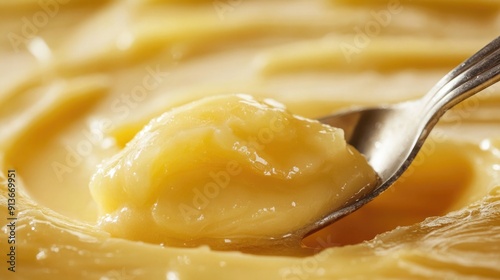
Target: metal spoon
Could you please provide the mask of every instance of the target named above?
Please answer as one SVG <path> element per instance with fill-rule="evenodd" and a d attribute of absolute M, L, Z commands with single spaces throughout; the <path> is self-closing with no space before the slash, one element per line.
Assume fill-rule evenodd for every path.
<path fill-rule="evenodd" d="M 347 142 L 363 154 L 373 169 L 377 172 L 380 179 L 379 184 L 369 193 L 347 205 L 325 216 L 321 219 L 305 227 L 303 232 L 307 234 L 316 231 L 353 212 L 379 195 L 396 181 L 408 167 L 415 157 L 434 126 L 446 111 L 459 103 L 500 80 L 500 37 L 498 37 L 446 75 L 421 99 L 389 106 L 362 109 L 347 111 L 319 119 L 321 122 L 344 129 Z"/>

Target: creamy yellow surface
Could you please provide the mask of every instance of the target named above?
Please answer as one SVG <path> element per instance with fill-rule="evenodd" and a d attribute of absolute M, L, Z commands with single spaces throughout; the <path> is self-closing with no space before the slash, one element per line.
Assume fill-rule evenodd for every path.
<path fill-rule="evenodd" d="M 261 98 L 271 98 L 285 104 L 293 114 L 315 118 L 346 107 L 390 103 L 420 97 L 447 71 L 498 35 L 500 1 L 435 1 L 246 0 L 238 1 L 63 1 L 0 1 L 0 166 L 2 185 L 0 191 L 1 252 L 0 279 L 289 279 L 444 278 L 448 279 L 499 278 L 500 180 L 500 95 L 497 86 L 465 102 L 446 115 L 434 132 L 415 163 L 396 185 L 364 208 L 304 241 L 307 246 L 326 250 L 310 252 L 310 257 L 288 257 L 279 245 L 271 256 L 213 251 L 205 247 L 183 249 L 116 238 L 97 226 L 98 208 L 89 191 L 89 184 L 98 164 L 116 154 L 153 118 L 170 109 L 204 97 L 223 94 L 245 93 Z M 16 169 L 16 273 L 8 271 L 6 242 L 10 233 L 7 220 L 8 172 Z"/>
<path fill-rule="evenodd" d="M 212 248 L 236 248 L 278 243 L 290 236 L 295 237 L 301 229 L 320 219 L 371 190 L 377 184 L 377 176 L 360 153 L 346 144 L 342 130 L 328 126 L 316 121 L 292 115 L 280 104 L 272 100 L 258 101 L 247 95 L 226 95 L 202 99 L 167 112 L 149 122 L 123 150 L 100 166 L 90 182 L 90 191 L 100 210 L 99 226 L 116 237 L 167 245 L 188 246 L 208 245 Z"/>

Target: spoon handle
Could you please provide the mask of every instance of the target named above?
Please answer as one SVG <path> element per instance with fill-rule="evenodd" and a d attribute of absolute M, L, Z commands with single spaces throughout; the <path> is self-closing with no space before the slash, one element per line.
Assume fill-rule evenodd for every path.
<path fill-rule="evenodd" d="M 431 89 L 423 99 L 423 112 L 427 114 L 427 120 L 435 120 L 435 122 L 449 109 L 480 91 L 490 86 L 500 80 L 500 37 L 498 37 L 447 74 Z"/>

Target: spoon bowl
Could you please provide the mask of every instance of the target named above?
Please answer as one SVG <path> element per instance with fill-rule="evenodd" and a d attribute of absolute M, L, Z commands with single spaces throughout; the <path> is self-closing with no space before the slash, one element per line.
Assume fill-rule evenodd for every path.
<path fill-rule="evenodd" d="M 345 133 L 346 141 L 364 155 L 370 165 L 377 173 L 379 177 L 378 183 L 372 191 L 325 216 L 321 219 L 305 227 L 303 233 L 307 235 L 318 230 L 355 211 L 379 195 L 396 181 L 408 167 L 414 159 L 434 126 L 445 112 L 462 101 L 470 97 L 500 80 L 500 37 L 498 37 L 446 75 L 421 99 L 392 105 L 370 108 L 362 108 L 345 111 L 318 119 L 322 122 L 332 126 L 342 128 Z"/>

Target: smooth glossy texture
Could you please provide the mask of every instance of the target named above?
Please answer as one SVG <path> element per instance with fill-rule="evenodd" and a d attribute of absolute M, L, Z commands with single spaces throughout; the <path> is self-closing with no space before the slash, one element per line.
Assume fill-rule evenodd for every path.
<path fill-rule="evenodd" d="M 396 181 L 408 167 L 415 157 L 432 129 L 444 113 L 449 109 L 478 92 L 497 82 L 500 78 L 500 37 L 498 37 L 485 47 L 451 71 L 438 82 L 422 99 L 383 107 L 358 109 L 343 112 L 319 119 L 324 123 L 344 129 L 347 142 L 353 146 L 366 157 L 369 163 L 378 174 L 381 182 L 372 192 L 357 200 L 350 203 L 304 228 L 303 234 L 305 235 L 318 230 L 355 211 L 379 195 Z"/>

